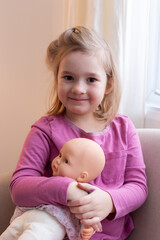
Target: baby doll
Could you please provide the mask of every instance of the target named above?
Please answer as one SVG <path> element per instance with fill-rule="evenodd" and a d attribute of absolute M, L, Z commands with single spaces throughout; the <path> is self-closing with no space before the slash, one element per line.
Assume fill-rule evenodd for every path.
<path fill-rule="evenodd" d="M 51 239 L 62 240 L 66 233 L 66 227 L 64 222 L 62 218 L 67 218 L 67 226 L 69 221 L 74 222 L 79 225 L 79 220 L 75 218 L 73 214 L 70 214 L 69 209 L 65 207 L 60 207 L 48 205 L 44 205 L 37 208 L 25 208 L 21 208 L 24 213 L 14 219 L 10 225 L 2 235 L 1 234 L 0 240 L 18 240 L 16 239 L 23 240 L 37 240 L 45 239 L 50 240 Z M 59 176 L 72 178 L 76 181 L 75 184 L 78 182 L 83 183 L 88 183 L 99 175 L 103 169 L 105 164 L 105 158 L 104 153 L 101 147 L 95 142 L 91 140 L 84 138 L 75 138 L 65 143 L 61 149 L 59 154 L 52 162 L 53 177 Z M 94 232 L 93 228 L 90 226 L 83 226 L 81 231 L 83 240 L 87 240 L 91 237 Z M 82 196 L 82 191 L 78 191 L 77 187 L 77 193 L 73 193 L 69 196 L 70 200 L 76 199 Z M 75 236 L 69 234 L 70 230 L 67 232 L 69 239 L 75 239 Z M 102 228 L 100 222 L 97 226 L 98 229 Z M 76 238 L 77 239 L 81 239 L 80 235 Z M 57 214 L 53 214 L 52 211 L 57 212 Z M 84 195 L 89 194 L 84 191 Z M 61 216 L 59 220 L 60 214 Z"/>

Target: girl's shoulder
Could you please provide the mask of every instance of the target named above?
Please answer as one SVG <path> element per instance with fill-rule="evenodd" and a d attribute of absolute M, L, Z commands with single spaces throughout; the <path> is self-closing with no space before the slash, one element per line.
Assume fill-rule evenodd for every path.
<path fill-rule="evenodd" d="M 58 122 L 56 123 L 63 121 L 64 117 L 65 116 L 62 115 L 58 116 L 43 116 L 32 125 L 33 126 L 42 127 L 50 125 L 51 123 Z"/>
<path fill-rule="evenodd" d="M 114 143 L 118 146 L 123 146 L 122 149 L 125 145 L 126 148 L 128 146 L 128 142 L 131 141 L 133 140 L 131 139 L 135 139 L 136 142 L 137 140 L 137 131 L 134 125 L 128 116 L 123 115 L 121 114 L 117 114 L 113 120 L 110 124 L 108 130 L 108 131 L 106 134 L 106 139 L 109 135 L 111 138 L 113 143 Z"/>
<path fill-rule="evenodd" d="M 35 128 L 40 130 L 48 134 L 51 134 L 52 129 L 56 129 L 65 124 L 64 117 L 65 116 L 62 115 L 58 116 L 44 116 L 42 117 L 37 121 L 33 124 L 32 124 L 31 128 Z"/>
<path fill-rule="evenodd" d="M 135 131 L 136 129 L 134 125 L 128 116 L 121 114 L 117 114 L 113 120 L 110 125 L 110 127 L 115 129 L 115 128 L 120 130 L 122 131 L 126 131 L 131 130 Z"/>
<path fill-rule="evenodd" d="M 129 119 L 129 117 L 125 115 L 118 113 L 117 113 L 114 119 L 115 120 L 128 121 Z"/>
<path fill-rule="evenodd" d="M 125 115 L 121 114 L 117 113 L 119 114 L 116 114 L 115 119 L 114 117 L 113 122 L 118 123 L 127 123 L 125 124 L 131 123 L 131 121 L 129 117 Z"/>
<path fill-rule="evenodd" d="M 58 116 L 44 116 L 42 117 L 32 125 L 32 131 L 36 132 L 36 134 L 41 135 L 42 137 L 49 138 L 54 144 L 55 142 L 59 150 L 60 149 L 66 141 L 67 141 L 78 136 L 76 130 L 75 131 L 71 129 L 71 127 L 63 114 Z"/>
<path fill-rule="evenodd" d="M 32 126 L 36 126 L 34 125 L 38 126 L 42 126 L 48 124 L 50 123 L 48 122 L 54 121 L 55 117 L 56 116 L 43 116 L 35 122 Z"/>

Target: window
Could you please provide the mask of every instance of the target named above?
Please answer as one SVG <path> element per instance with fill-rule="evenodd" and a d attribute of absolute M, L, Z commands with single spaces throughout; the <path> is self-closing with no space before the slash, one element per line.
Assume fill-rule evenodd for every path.
<path fill-rule="evenodd" d="M 154 0 L 150 1 L 150 10 L 148 18 L 149 20 L 148 41 L 148 50 L 147 69 L 147 88 L 146 99 L 147 107 L 155 108 L 156 109 L 160 110 L 160 1 L 158 0 Z"/>

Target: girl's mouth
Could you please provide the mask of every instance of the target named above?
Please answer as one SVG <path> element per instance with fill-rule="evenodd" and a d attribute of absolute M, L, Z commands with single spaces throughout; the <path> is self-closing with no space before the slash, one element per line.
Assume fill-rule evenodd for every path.
<path fill-rule="evenodd" d="M 74 101 L 85 101 L 89 99 L 84 98 L 74 98 L 70 97 L 68 98 Z"/>

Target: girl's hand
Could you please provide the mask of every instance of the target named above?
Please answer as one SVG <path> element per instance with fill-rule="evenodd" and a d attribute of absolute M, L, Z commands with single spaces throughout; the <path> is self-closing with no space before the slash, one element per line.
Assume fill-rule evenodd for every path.
<path fill-rule="evenodd" d="M 114 213 L 115 212 L 115 208 L 111 197 L 108 193 L 100 189 L 99 188 L 86 183 L 78 183 L 77 186 L 78 187 L 83 190 L 89 193 L 91 193 L 86 196 L 84 196 L 79 199 L 74 200 L 68 203 L 69 208 L 70 206 L 70 211 L 79 219 L 80 219 L 82 224 L 88 225 L 92 225 L 92 226 L 107 217 L 110 213 Z"/>

